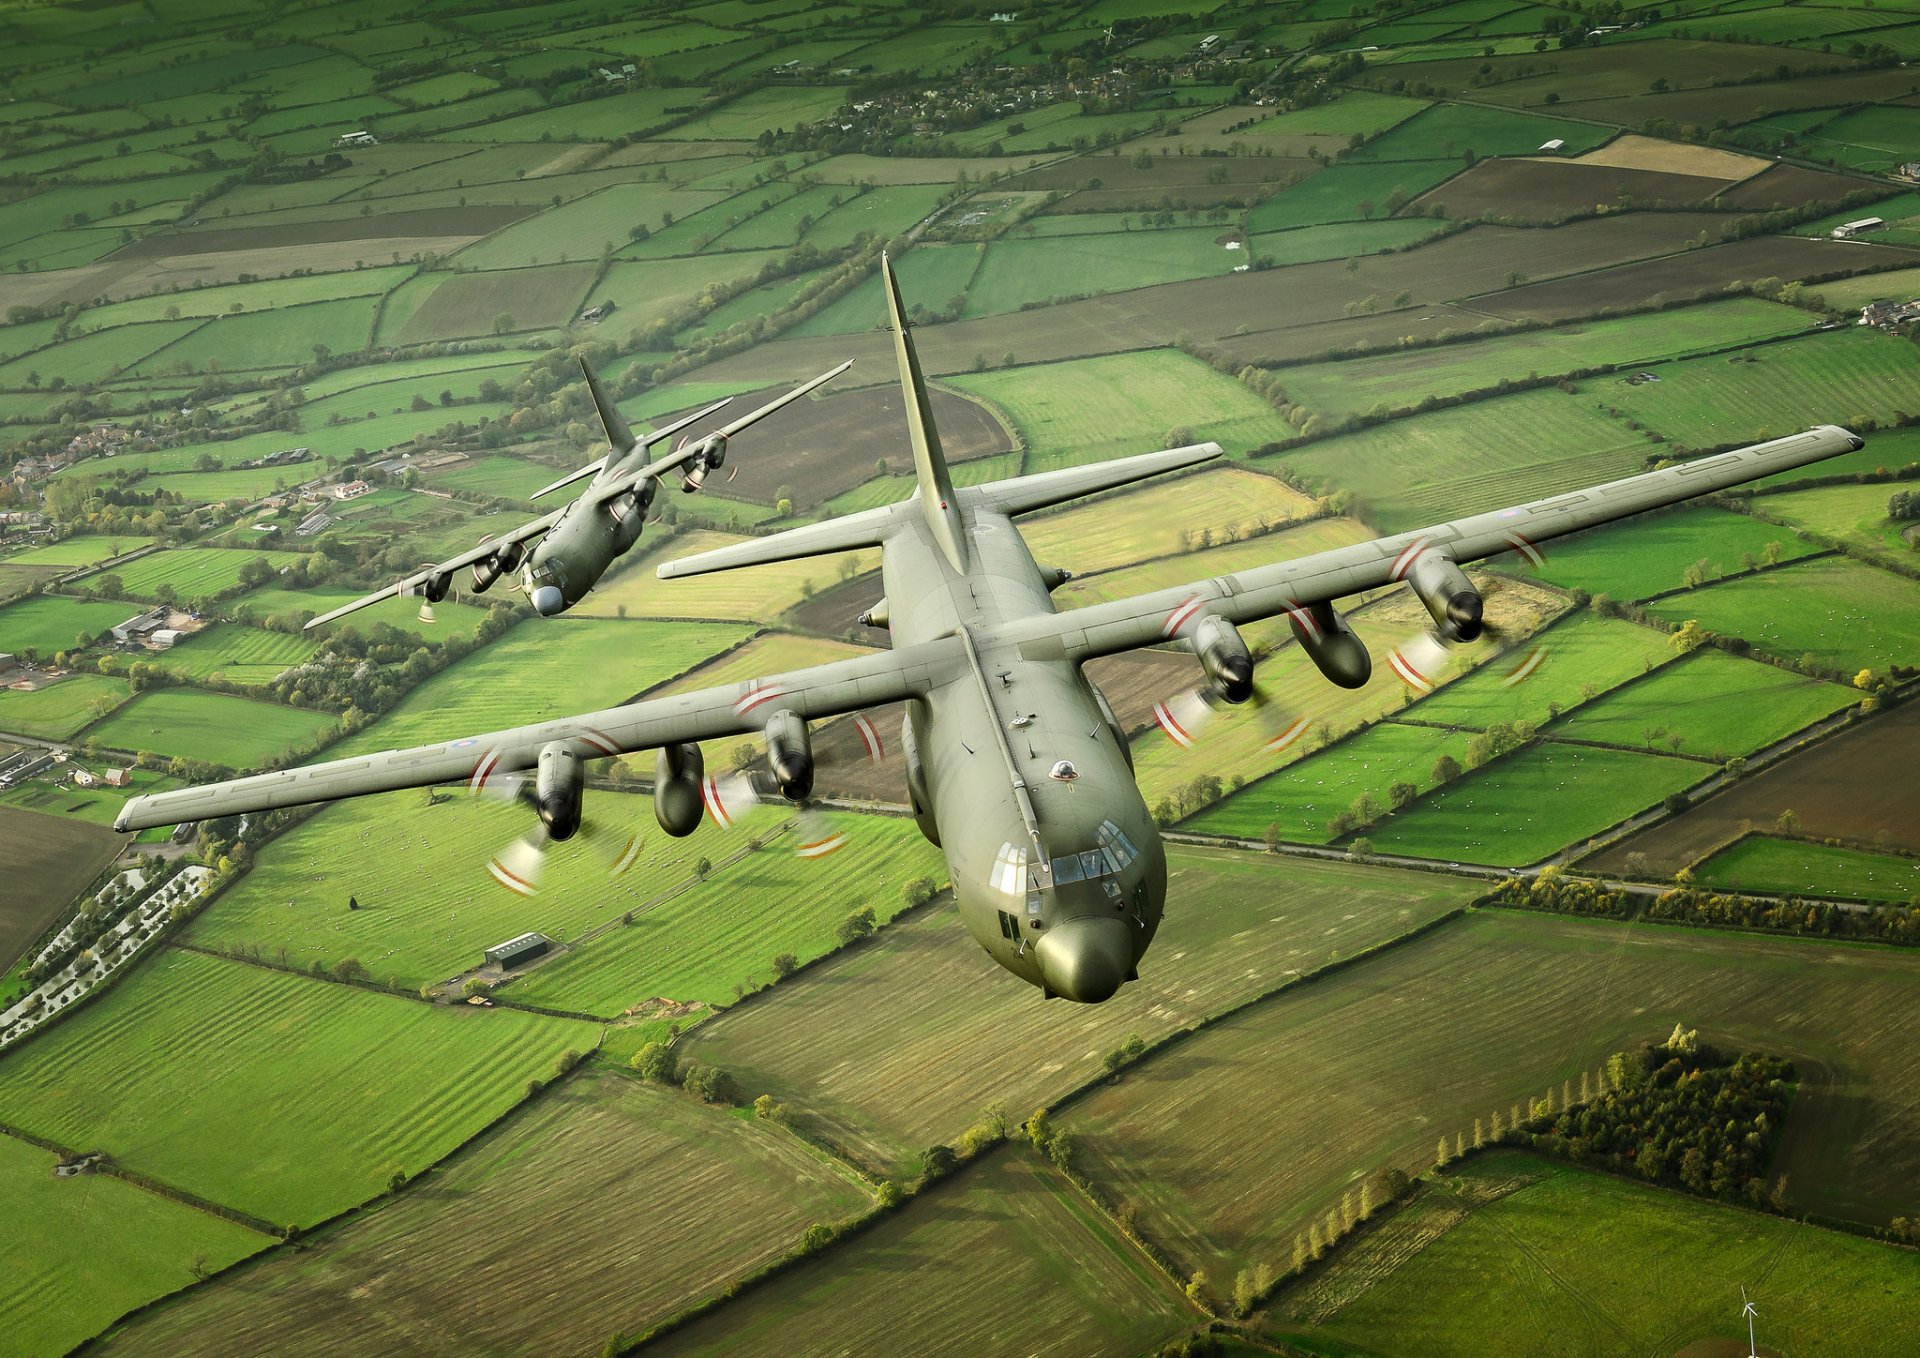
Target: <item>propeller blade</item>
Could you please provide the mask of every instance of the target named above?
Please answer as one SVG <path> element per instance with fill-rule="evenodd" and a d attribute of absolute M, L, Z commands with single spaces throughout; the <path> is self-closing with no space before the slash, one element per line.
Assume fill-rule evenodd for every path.
<path fill-rule="evenodd" d="M 1431 632 L 1425 632 L 1393 648 L 1389 656 L 1389 665 L 1407 686 L 1422 695 L 1431 692 L 1447 659 L 1448 647 L 1444 641 Z"/>
<path fill-rule="evenodd" d="M 1212 704 L 1207 699 L 1205 690 L 1196 689 L 1187 691 L 1170 700 L 1157 703 L 1152 711 L 1155 721 L 1172 741 L 1183 748 L 1191 748 L 1216 714 Z"/>
<path fill-rule="evenodd" d="M 545 868 L 546 842 L 544 833 L 536 832 L 515 840 L 490 859 L 488 871 L 502 886 L 523 896 L 532 897 L 538 893 L 540 880 Z"/>
<path fill-rule="evenodd" d="M 732 828 L 739 818 L 761 803 L 762 799 L 748 776 L 743 773 L 720 775 L 709 775 L 703 785 L 703 798 L 710 818 L 722 829 Z"/>
<path fill-rule="evenodd" d="M 801 813 L 796 829 L 795 856 L 804 859 L 817 859 L 826 857 L 844 848 L 849 843 L 848 836 L 815 812 L 808 810 Z"/>

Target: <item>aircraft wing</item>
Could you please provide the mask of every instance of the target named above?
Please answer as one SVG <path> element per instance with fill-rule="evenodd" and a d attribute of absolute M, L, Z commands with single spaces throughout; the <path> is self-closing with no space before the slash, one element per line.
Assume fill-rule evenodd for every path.
<path fill-rule="evenodd" d="M 410 788 L 470 780 L 484 763 L 489 773 L 533 768 L 544 745 L 567 740 L 580 758 L 597 759 L 669 745 L 760 732 L 773 712 L 787 709 L 808 720 L 818 720 L 913 697 L 964 672 L 967 664 L 959 637 L 947 638 L 734 684 L 646 700 L 596 712 L 413 748 L 379 753 L 134 798 L 126 803 L 115 824 L 122 832 Z"/>
<path fill-rule="evenodd" d="M 571 506 L 567 506 L 521 525 L 510 533 L 493 537 L 449 559 L 424 568 L 405 578 L 310 620 L 303 630 L 309 630 L 387 598 L 415 594 L 432 577 L 453 572 L 493 554 L 506 544 L 526 541 L 544 533 L 554 526 Z"/>
<path fill-rule="evenodd" d="M 1529 553 L 1537 543 L 1861 448 L 1865 441 L 1844 428 L 1826 425 L 1798 434 L 1509 508 L 1492 511 L 1388 537 L 1111 602 L 1023 620 L 1006 628 L 1003 639 L 1020 644 L 1029 658 L 1089 658 L 1163 642 L 1170 636 L 1169 625 L 1196 600 L 1231 623 L 1247 623 L 1389 585 L 1399 579 L 1407 549 L 1423 544 L 1463 563 L 1511 552 Z"/>

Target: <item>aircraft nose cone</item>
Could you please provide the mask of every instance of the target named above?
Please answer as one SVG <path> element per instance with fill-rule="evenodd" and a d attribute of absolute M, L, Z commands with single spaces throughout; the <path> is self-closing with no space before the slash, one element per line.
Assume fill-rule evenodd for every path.
<path fill-rule="evenodd" d="M 531 601 L 536 610 L 543 616 L 552 616 L 562 611 L 565 607 L 564 595 L 559 588 L 551 585 L 546 585 L 537 588 L 532 592 Z"/>
<path fill-rule="evenodd" d="M 1082 917 L 1065 921 L 1050 930 L 1040 939 L 1036 949 L 1042 975 L 1049 989 L 1068 1000 L 1090 1004 L 1099 1003 L 1114 995 L 1133 967 L 1133 940 L 1125 920 L 1115 917 Z"/>

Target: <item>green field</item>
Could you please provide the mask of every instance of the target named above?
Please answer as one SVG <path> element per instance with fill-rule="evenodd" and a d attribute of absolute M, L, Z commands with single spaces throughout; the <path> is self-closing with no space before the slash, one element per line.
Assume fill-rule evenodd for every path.
<path fill-rule="evenodd" d="M 1294 431 L 1265 401 L 1237 382 L 1174 350 L 1153 350 L 953 377 L 952 384 L 1005 412 L 1027 444 L 1022 473 L 1072 466 L 1164 448 L 1175 428 L 1188 430 L 1192 441 L 1213 440 L 1235 455 L 1294 437 Z"/>
<path fill-rule="evenodd" d="M 299 553 L 211 548 L 181 548 L 155 553 L 116 568 L 111 573 L 120 577 L 127 592 L 134 597 L 153 598 L 160 586 L 171 585 L 181 601 L 223 594 L 238 586 L 242 569 L 251 559 L 264 561 L 277 570 L 300 559 Z"/>
<path fill-rule="evenodd" d="M 1192 535 L 1205 531 L 1221 542 L 1313 512 L 1313 501 L 1274 479 L 1235 468 L 1221 468 L 1023 520 L 1019 530 L 1037 561 L 1071 561 L 1073 570 L 1082 574 L 1112 569 L 1152 558 L 1182 554 L 1195 544 Z"/>
<path fill-rule="evenodd" d="M 315 634 L 294 635 L 231 623 L 218 623 L 181 641 L 154 659 L 156 664 L 172 673 L 197 679 L 214 678 L 249 685 L 266 685 L 287 669 L 310 660 L 322 647 Z"/>
<path fill-rule="evenodd" d="M 294 749 L 308 744 L 333 727 L 336 718 L 326 713 L 189 689 L 162 689 L 145 693 L 89 732 L 103 747 L 222 765 L 235 770 L 251 770 Z"/>
<path fill-rule="evenodd" d="M 32 548 L 0 559 L 0 564 L 12 566 L 44 566 L 75 567 L 89 565 L 151 545 L 154 539 L 138 534 L 118 536 L 102 535 L 88 535 L 72 537 L 45 546 Z"/>
<path fill-rule="evenodd" d="M 410 692 L 400 706 L 331 752 L 335 757 L 505 729 L 612 707 L 689 669 L 749 636 L 749 629 L 735 625 L 695 623 L 642 623 L 572 617 L 528 620 L 492 644 Z"/>
<path fill-rule="evenodd" d="M 1657 629 L 1582 613 L 1572 615 L 1521 648 L 1524 655 L 1537 642 L 1544 658 L 1539 668 L 1523 682 L 1507 685 L 1515 662 L 1489 664 L 1486 669 L 1443 688 L 1407 710 L 1408 720 L 1481 730 L 1495 723 L 1526 721 L 1539 725 L 1675 658 L 1671 645 Z"/>
<path fill-rule="evenodd" d="M 1356 1351 L 1428 1358 L 1519 1358 L 1539 1352 L 1539 1335 L 1552 1334 L 1555 1353 L 1585 1357 L 1630 1352 L 1665 1352 L 1716 1335 L 1720 1344 L 1700 1352 L 1734 1352 L 1747 1338 L 1741 1315 L 1741 1288 L 1756 1303 L 1758 1332 L 1776 1353 L 1843 1351 L 1864 1357 L 1902 1353 L 1906 1318 L 1919 1303 L 1911 1254 L 1877 1243 L 1506 1150 L 1471 1159 L 1450 1171 L 1359 1247 L 1347 1246 L 1313 1282 L 1285 1290 L 1268 1310 L 1274 1329 L 1315 1352 Z M 1647 1279 L 1678 1276 L 1690 1280 L 1685 1288 L 1648 1287 Z"/>
<path fill-rule="evenodd" d="M 0 689 L 0 730 L 50 740 L 67 740 L 103 713 L 127 700 L 130 690 L 127 680 L 101 675 L 78 674 L 33 692 Z"/>
<path fill-rule="evenodd" d="M 1559 139 L 1567 143 L 1560 154 L 1577 155 L 1606 141 L 1611 133 L 1593 125 L 1514 113 L 1499 109 L 1440 103 L 1400 123 L 1353 155 L 1357 161 L 1381 161 L 1534 155 L 1547 140 Z"/>
<path fill-rule="evenodd" d="M 57 652 L 75 647 L 82 636 L 92 638 L 131 618 L 137 610 L 135 605 L 103 601 L 87 601 L 52 595 L 45 595 L 13 603 L 0 611 L 0 649 L 15 654 L 33 651 L 45 660 Z"/>
<path fill-rule="evenodd" d="M 1535 863 L 1566 847 L 1580 843 L 1709 775 L 1713 769 L 1696 761 L 1630 751 L 1540 742 L 1504 757 L 1414 803 L 1408 810 L 1392 815 L 1369 832 L 1374 848 L 1381 853 L 1512 866 Z"/>
<path fill-rule="evenodd" d="M 661 563 L 724 547 L 740 540 L 733 535 L 696 530 L 661 539 L 572 610 L 578 616 L 599 618 L 714 619 L 768 622 L 846 577 L 878 567 L 878 553 L 870 551 L 839 554 L 668 581 L 657 579 L 654 569 Z"/>
<path fill-rule="evenodd" d="M 1745 638 L 1757 648 L 1793 661 L 1810 655 L 1816 663 L 1850 672 L 1862 666 L 1883 669 L 1893 663 L 1913 663 L 1920 654 L 1920 586 L 1843 558 L 1825 558 L 1693 591 L 1650 604 L 1649 611 L 1674 623 L 1696 618 L 1709 631 Z"/>
<path fill-rule="evenodd" d="M 1427 396 L 1443 397 L 1494 389 L 1498 384 L 1612 364 L 1635 364 L 1807 330 L 1813 318 L 1803 311 L 1751 297 L 1668 310 L 1654 315 L 1578 322 L 1553 328 L 1405 352 L 1283 367 L 1278 375 L 1289 398 L 1330 419 L 1365 414 L 1381 406 L 1396 410 L 1411 407 Z"/>
<path fill-rule="evenodd" d="M 1047 1104 L 1099 1075 L 1101 1057 L 1132 1032 L 1151 1040 L 1285 984 L 1298 975 L 1406 932 L 1465 902 L 1476 888 L 1447 876 L 1292 860 L 1278 875 L 1260 855 L 1171 845 L 1167 916 L 1141 968 L 1141 982 L 1075 1020 L 1074 1040 L 1039 1063 L 1006 1033 L 1033 1021 L 1038 993 L 1018 983 L 1000 984 L 950 905 L 936 908 L 888 930 L 873 944 L 826 961 L 764 999 L 699 1027 L 686 1049 L 693 1058 L 727 1066 L 749 1088 L 768 1090 L 806 1111 L 804 1125 L 820 1131 L 868 1165 L 902 1173 L 927 1144 L 959 1135 L 991 1100 L 1016 1112 Z M 872 1025 L 876 1011 L 889 1015 L 885 1026 Z"/>
<path fill-rule="evenodd" d="M 156 351 L 130 370 L 137 375 L 207 371 L 210 364 L 219 369 L 283 367 L 312 360 L 315 345 L 339 354 L 353 353 L 368 347 L 378 298 L 364 296 L 216 317 L 184 337 Z"/>
<path fill-rule="evenodd" d="M 1817 487 L 1782 495 L 1770 495 L 1754 500 L 1754 508 L 1768 516 L 1859 549 L 1867 555 L 1883 558 L 1898 569 L 1914 565 L 1915 544 L 1902 531 L 1912 525 L 1892 521 L 1887 514 L 1888 500 L 1898 487 L 1879 483 Z"/>
<path fill-rule="evenodd" d="M 1247 251 L 1223 248 L 1218 226 L 1048 238 L 1002 240 L 989 247 L 966 293 L 966 317 L 993 316 L 1061 299 L 1229 274 L 1247 260 Z"/>
<path fill-rule="evenodd" d="M 489 1311 L 489 1344 L 529 1352 L 592 1351 L 614 1332 L 638 1333 L 789 1249 L 810 1223 L 851 1215 L 869 1202 L 864 1187 L 784 1131 L 609 1072 L 588 1072 L 468 1149 L 426 1183 L 379 1211 L 196 1293 L 190 1302 L 157 1311 L 115 1338 L 114 1352 L 217 1356 L 245 1346 L 281 1352 L 356 1354 L 374 1348 L 451 1356 L 468 1351 L 469 1339 L 444 1323 L 449 1313 L 475 1307 Z M 350 1327 L 332 1324 L 340 1296 L 377 1287 L 380 1305 Z M 488 1223 L 485 1231 L 447 1231 L 444 1205 L 453 1197 Z M 608 1261 L 645 1255 L 644 1268 L 608 1267 Z M 545 1303 L 563 1291 L 569 1299 L 560 1314 Z M 558 1219 L 572 1223 L 561 1241 L 552 1230 Z"/>
<path fill-rule="evenodd" d="M 1253 209 L 1247 219 L 1248 229 L 1255 232 L 1389 216 L 1401 205 L 1461 171 L 1461 160 L 1432 160 L 1342 165 L 1329 168 L 1273 196 Z"/>
<path fill-rule="evenodd" d="M 133 769 L 127 787 L 118 788 L 97 784 L 89 788 L 56 776 L 64 772 L 57 767 L 0 794 L 0 802 L 49 817 L 59 817 L 69 822 L 110 828 L 126 801 L 135 796 L 168 790 L 180 785 L 179 780 L 158 771 Z M 164 841 L 172 832 L 171 828 L 155 828 L 144 831 L 132 842 L 153 843 Z M 83 756 L 79 762 L 92 772 L 103 772 L 115 762 Z M 130 841 L 119 839 L 122 847 Z"/>
<path fill-rule="evenodd" d="M 324 637 L 344 627 L 355 627 L 365 631 L 377 622 L 434 642 L 449 636 L 471 636 L 486 614 L 481 607 L 446 601 L 433 606 L 434 622 L 422 622 L 418 616 L 421 604 L 413 598 L 396 598 L 380 602 L 307 635 Z M 228 605 L 231 612 L 243 621 L 250 619 L 263 622 L 271 618 L 298 619 L 302 613 L 317 615 L 353 601 L 361 592 L 344 589 L 291 590 L 268 586 L 245 595 Z M 481 596 L 481 602 L 494 602 L 489 596 Z"/>
<path fill-rule="evenodd" d="M 194 1283 L 193 1267 L 218 1269 L 269 1245 L 271 1240 L 246 1228 L 101 1174 L 56 1179 L 52 1153 L 0 1134 L 0 1199 L 9 1228 L 0 1238 L 0 1307 L 9 1318 L 0 1351 L 21 1355 L 66 1352 L 136 1306 Z"/>
<path fill-rule="evenodd" d="M 1660 733 L 1685 737 L 1677 752 L 1720 760 L 1753 752 L 1859 700 L 1859 691 L 1713 650 L 1702 650 L 1582 707 L 1549 729 L 1548 735 L 1566 740 L 1598 742 L 1630 749 L 1672 750 L 1675 746 Z"/>
<path fill-rule="evenodd" d="M 1780 560 L 1790 561 L 1819 549 L 1792 531 L 1737 513 L 1697 503 L 1560 540 L 1545 547 L 1546 563 L 1538 572 L 1543 579 L 1563 587 L 1628 602 L 1684 587 L 1687 570 L 1701 564 L 1706 581 L 1762 563 L 1770 546 L 1777 545 Z"/>
<path fill-rule="evenodd" d="M 395 1169 L 416 1174 L 518 1102 L 528 1078 L 547 1077 L 562 1050 L 595 1045 L 593 1026 L 509 1011 L 442 1008 L 176 950 L 168 952 L 0 1068 L 0 1119 L 64 1144 L 107 1150 L 119 1162 L 168 1183 L 273 1222 L 315 1222 L 383 1190 Z"/>
<path fill-rule="evenodd" d="M 1920 861 L 1861 849 L 1752 835 L 1716 853 L 1693 869 L 1696 881 L 1703 886 L 1788 895 L 1833 896 L 1900 902 L 1920 899 Z"/>
<path fill-rule="evenodd" d="M 1216 1280 L 1261 1261 L 1284 1272 L 1295 1237 L 1365 1176 L 1393 1165 L 1414 1173 L 1432 1165 L 1437 1136 L 1472 1130 L 1472 1121 L 1601 1067 L 1611 1052 L 1661 1039 L 1678 1020 L 1723 1047 L 1779 1052 L 1795 1061 L 1802 1079 L 1774 1169 L 1788 1174 L 1790 1205 L 1797 1211 L 1844 1211 L 1877 1221 L 1909 1211 L 1920 1198 L 1910 1167 L 1920 1155 L 1920 1137 L 1904 1109 L 1920 1083 L 1920 1068 L 1902 1042 L 1890 1041 L 1920 1005 L 1920 971 L 1904 952 L 1482 911 L 1321 983 L 1304 986 L 1227 1019 L 1075 1105 L 1056 1121 L 1073 1134 L 1091 1174 L 1181 1266 L 1203 1268 Z M 1219 1116 L 1223 1088 L 1234 1090 L 1234 1116 Z"/>

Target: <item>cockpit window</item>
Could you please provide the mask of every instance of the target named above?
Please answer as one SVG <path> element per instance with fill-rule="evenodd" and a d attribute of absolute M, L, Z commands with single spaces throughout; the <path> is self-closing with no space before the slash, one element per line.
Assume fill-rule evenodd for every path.
<path fill-rule="evenodd" d="M 1028 857 L 1025 849 L 1008 843 L 1002 846 L 996 859 L 990 880 L 994 889 L 1013 896 L 1020 896 L 1028 890 Z"/>
<path fill-rule="evenodd" d="M 1084 877 L 1093 878 L 1100 876 L 1105 870 L 1104 856 L 1100 850 L 1083 851 L 1079 856 Z"/>
<path fill-rule="evenodd" d="M 1069 854 L 1054 859 L 1052 864 L 1053 872 L 1053 882 L 1056 887 L 1081 880 L 1084 875 L 1079 855 Z"/>

